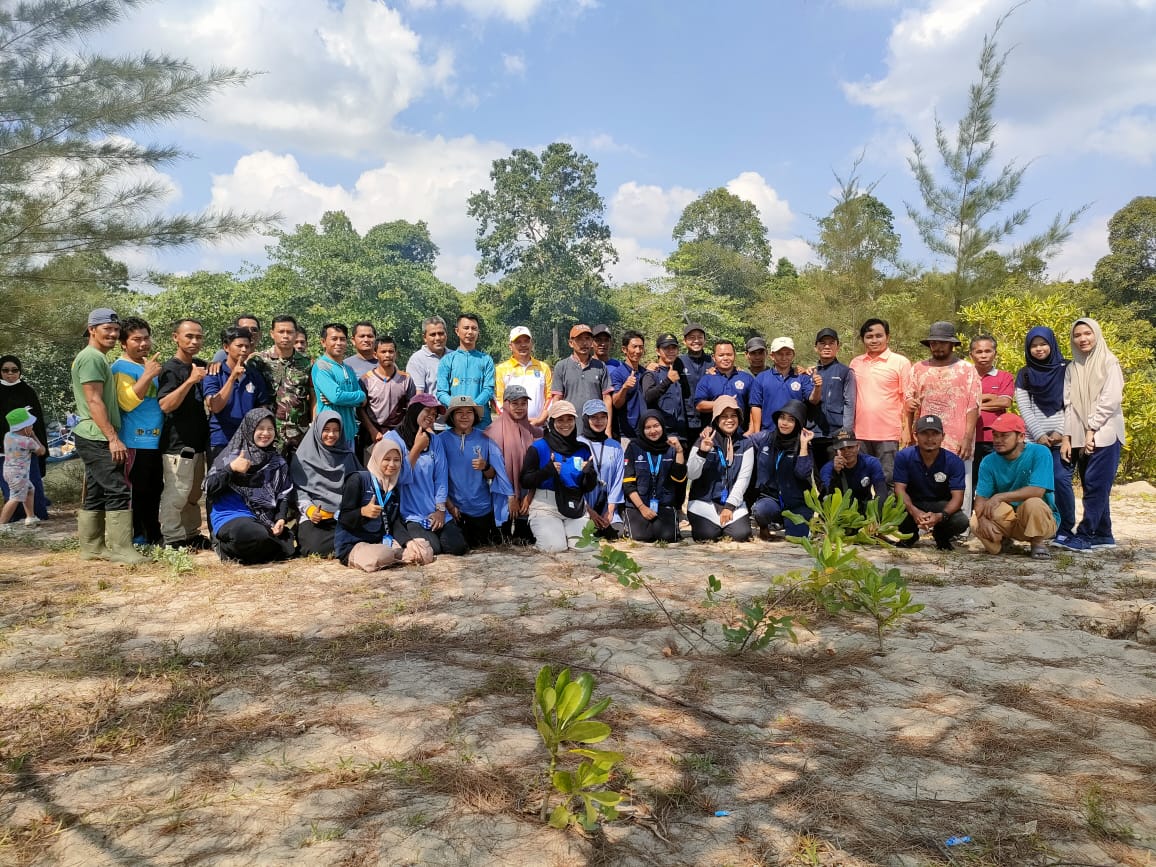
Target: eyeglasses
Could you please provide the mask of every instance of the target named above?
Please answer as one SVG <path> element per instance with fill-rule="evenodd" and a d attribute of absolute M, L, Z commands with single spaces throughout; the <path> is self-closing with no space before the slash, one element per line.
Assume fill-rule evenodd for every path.
<path fill-rule="evenodd" d="M 16 367 L 4 367 L 0 369 L 0 373 L 19 373 L 20 369 Z"/>

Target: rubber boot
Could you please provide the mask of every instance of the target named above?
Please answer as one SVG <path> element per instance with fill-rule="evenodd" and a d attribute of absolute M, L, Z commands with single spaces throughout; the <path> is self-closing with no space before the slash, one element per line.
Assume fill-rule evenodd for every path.
<path fill-rule="evenodd" d="M 80 510 L 77 517 L 78 537 L 80 552 L 80 559 L 85 560 L 104 560 L 108 558 L 108 552 L 105 547 L 105 512 Z"/>
<path fill-rule="evenodd" d="M 132 565 L 136 565 L 148 562 L 148 558 L 141 555 L 132 544 L 133 535 L 132 514 L 130 510 L 110 511 L 105 513 L 105 535 L 108 552 L 108 559 L 114 562 Z"/>

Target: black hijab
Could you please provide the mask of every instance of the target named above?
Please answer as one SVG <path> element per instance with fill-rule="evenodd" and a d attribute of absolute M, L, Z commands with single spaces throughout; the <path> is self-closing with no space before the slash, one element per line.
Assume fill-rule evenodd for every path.
<path fill-rule="evenodd" d="M 665 427 L 662 414 L 657 410 L 647 410 L 641 415 L 637 428 L 637 435 L 633 441 L 641 450 L 650 454 L 664 455 L 670 447 L 668 440 L 668 434 Z M 651 418 L 656 419 L 662 428 L 662 432 L 658 440 L 651 440 L 646 437 L 644 431 L 646 422 Z"/>
<path fill-rule="evenodd" d="M 543 434 L 543 438 L 556 455 L 569 456 L 577 452 L 580 446 L 578 439 L 578 427 L 577 423 L 569 435 L 563 437 L 555 428 L 555 419 L 551 418 L 546 423 Z"/>

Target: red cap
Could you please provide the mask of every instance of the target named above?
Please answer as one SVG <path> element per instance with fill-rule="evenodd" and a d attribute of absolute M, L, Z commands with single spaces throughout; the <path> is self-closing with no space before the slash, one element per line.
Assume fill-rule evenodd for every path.
<path fill-rule="evenodd" d="M 569 333 L 569 338 L 573 339 L 582 334 L 593 334 L 591 327 L 585 324 L 576 324 L 571 329 Z"/>
<path fill-rule="evenodd" d="M 1011 413 L 1004 413 L 997 418 L 990 428 L 994 432 L 1011 432 L 1026 433 L 1026 429 L 1025 424 L 1021 416 Z"/>

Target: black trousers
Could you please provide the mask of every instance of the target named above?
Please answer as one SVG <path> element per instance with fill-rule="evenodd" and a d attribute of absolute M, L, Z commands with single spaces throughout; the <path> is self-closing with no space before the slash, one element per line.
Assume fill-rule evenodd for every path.
<path fill-rule="evenodd" d="M 953 513 L 946 521 L 941 521 L 932 530 L 932 535 L 938 548 L 945 549 L 950 547 L 951 539 L 967 531 L 970 525 L 969 517 L 961 511 Z M 914 520 L 909 513 L 900 525 L 899 530 L 904 533 L 912 533 L 911 538 L 898 543 L 902 547 L 912 547 L 919 538 L 919 531 Z M 914 505 L 921 510 L 932 512 L 940 512 L 947 506 L 947 501 L 925 502 L 917 502 L 913 500 Z"/>
<path fill-rule="evenodd" d="M 725 536 L 735 541 L 742 542 L 749 541 L 752 535 L 752 529 L 748 515 L 723 527 L 716 523 L 700 516 L 688 512 L 688 518 L 691 525 L 692 537 L 695 541 L 715 541 Z"/>
<path fill-rule="evenodd" d="M 242 517 L 230 520 L 219 529 L 216 534 L 219 555 L 222 560 L 234 560 L 246 565 L 277 561 L 291 558 L 295 552 L 292 534 L 284 530 L 281 536 L 273 536 L 269 529 L 255 518 Z"/>
<path fill-rule="evenodd" d="M 508 519 L 501 527 L 501 538 L 504 543 L 523 546 L 528 545 L 533 545 L 535 541 L 528 518 L 521 517 Z"/>
<path fill-rule="evenodd" d="M 446 554 L 456 556 L 462 556 L 468 552 L 468 546 L 461 529 L 455 521 L 447 521 L 440 531 L 427 530 L 419 522 L 406 522 L 406 528 L 412 539 L 424 539 L 430 543 L 435 555 Z"/>
<path fill-rule="evenodd" d="M 159 449 L 148 449 L 138 448 L 132 450 L 131 467 L 129 474 L 131 490 L 134 538 L 144 538 L 148 544 L 161 544 L 163 540 L 159 518 L 160 503 L 163 490 L 163 473 L 161 453 Z"/>
<path fill-rule="evenodd" d="M 494 516 L 492 512 L 481 516 L 471 516 L 459 511 L 460 516 L 454 523 L 459 524 L 462 534 L 467 545 L 470 549 L 493 546 L 501 543 L 501 530 L 494 522 Z"/>
<path fill-rule="evenodd" d="M 85 471 L 83 491 L 83 508 L 87 511 L 123 511 L 131 508 L 131 492 L 124 465 L 113 462 L 107 441 L 88 439 L 74 435 L 75 450 L 82 460 Z"/>
<path fill-rule="evenodd" d="M 323 520 L 316 525 L 302 514 L 298 520 L 297 533 L 300 556 L 316 555 L 323 557 L 332 557 L 334 553 L 334 539 L 336 524 L 336 519 Z"/>
<path fill-rule="evenodd" d="M 672 507 L 667 506 L 658 508 L 656 517 L 653 521 L 649 521 L 642 516 L 641 512 L 632 505 L 625 505 L 625 518 L 630 537 L 635 541 L 644 542 L 653 542 L 657 541 L 672 542 L 678 541 L 679 536 L 677 511 Z"/>

